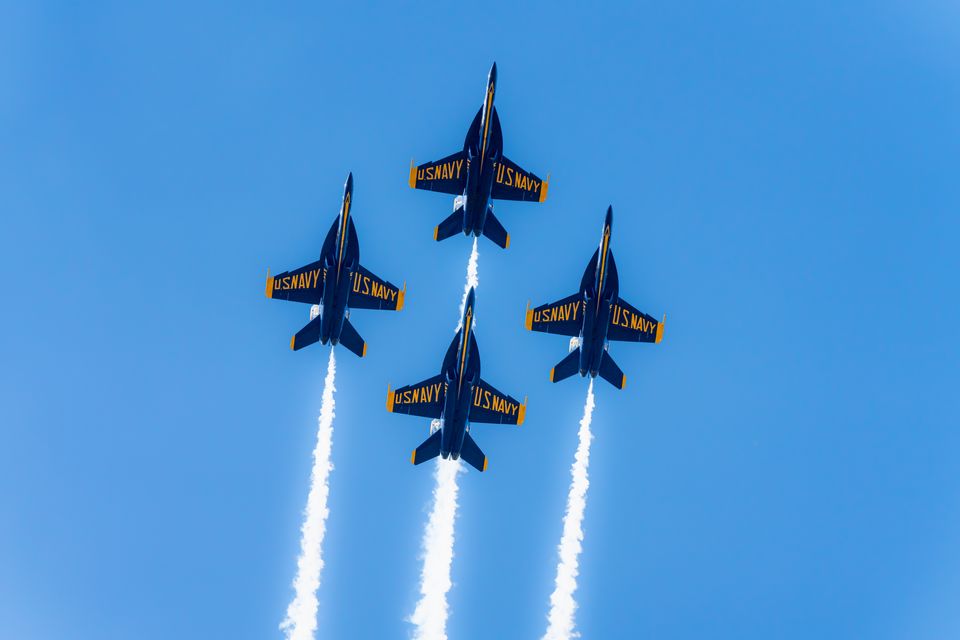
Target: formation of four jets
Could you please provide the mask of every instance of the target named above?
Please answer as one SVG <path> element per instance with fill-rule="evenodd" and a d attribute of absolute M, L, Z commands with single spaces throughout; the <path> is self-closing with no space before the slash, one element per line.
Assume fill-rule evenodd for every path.
<path fill-rule="evenodd" d="M 523 424 L 527 405 L 493 387 L 480 377 L 480 358 L 474 331 L 476 296 L 472 288 L 466 297 L 461 323 L 445 355 L 439 375 L 387 392 L 387 411 L 430 418 L 438 428 L 414 451 L 410 460 L 416 465 L 437 457 L 462 459 L 480 471 L 487 470 L 488 460 L 469 433 L 471 423 Z M 502 248 L 510 246 L 509 234 L 494 214 L 492 200 L 545 201 L 549 182 L 518 166 L 503 155 L 503 139 L 499 117 L 494 103 L 498 70 L 495 63 L 489 72 L 483 104 L 469 127 L 462 150 L 436 161 L 410 167 L 410 187 L 455 195 L 454 212 L 433 229 L 437 242 L 458 234 L 485 236 Z M 291 338 L 291 348 L 295 351 L 317 342 L 343 346 L 363 358 L 367 345 L 350 321 L 350 309 L 402 310 L 406 290 L 380 278 L 360 264 L 359 243 L 352 216 L 353 174 L 347 176 L 341 208 L 322 245 L 319 261 L 266 278 L 266 297 L 311 304 L 310 322 Z M 587 266 L 576 294 L 526 311 L 525 325 L 528 330 L 570 336 L 570 353 L 549 372 L 554 383 L 576 374 L 601 377 L 621 389 L 627 380 L 608 352 L 609 341 L 661 342 L 665 325 L 619 298 L 619 277 L 610 244 L 612 229 L 612 207 L 607 208 L 600 243 Z"/>

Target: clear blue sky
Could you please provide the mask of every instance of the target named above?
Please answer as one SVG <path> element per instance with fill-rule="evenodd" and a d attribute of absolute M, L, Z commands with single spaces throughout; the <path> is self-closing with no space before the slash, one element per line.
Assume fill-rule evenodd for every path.
<path fill-rule="evenodd" d="M 481 100 L 486 71 L 496 59 L 506 155 L 552 181 L 547 204 L 502 203 L 496 211 L 513 238 L 509 251 L 481 243 L 477 334 L 487 380 L 530 404 L 520 430 L 478 425 L 473 434 L 491 460 L 490 471 L 462 478 L 449 630 L 452 638 L 537 638 L 543 630 L 585 381 L 550 384 L 547 371 L 566 353 L 565 339 L 523 331 L 524 305 L 572 294 L 596 242 L 605 207 L 615 206 L 614 247 L 626 300 L 669 323 L 663 344 L 612 347 L 629 380 L 624 392 L 599 384 L 577 623 L 586 638 L 960 638 L 960 511 L 957 304 L 960 119 L 960 11 L 948 1 L 924 0 L 783 8 L 756 1 L 714 8 L 683 2 L 578 9 L 554 3 L 402 7 L 172 3 L 7 3 L 0 11 L 0 260 L 6 280 L 0 335 L 0 637 L 22 639 L 271 638 L 290 598 L 327 349 L 288 350 L 289 337 L 307 321 L 307 307 L 264 299 L 263 274 L 313 261 L 337 209 L 347 171 L 355 173 L 354 211 L 364 265 L 409 290 L 402 314 L 355 312 L 354 323 L 370 345 L 366 360 L 340 351 L 331 504 L 320 605 L 321 638 L 403 638 L 416 595 L 419 543 L 432 483 L 430 468 L 410 466 L 409 451 L 426 436 L 426 422 L 384 412 L 385 387 L 435 374 L 456 322 L 469 240 L 432 241 L 432 227 L 450 212 L 450 198 L 407 188 L 409 158 L 425 161 L 456 151 Z"/>

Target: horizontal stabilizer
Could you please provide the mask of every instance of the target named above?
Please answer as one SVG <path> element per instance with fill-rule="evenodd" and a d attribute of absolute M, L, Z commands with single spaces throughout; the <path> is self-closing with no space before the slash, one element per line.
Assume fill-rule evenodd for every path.
<path fill-rule="evenodd" d="M 461 458 L 476 469 L 481 472 L 485 471 L 488 465 L 488 459 L 472 438 L 469 432 L 464 433 L 464 440 L 461 452 Z"/>
<path fill-rule="evenodd" d="M 440 452 L 440 446 L 442 431 L 438 430 L 432 434 L 419 446 L 413 452 L 411 458 L 411 464 L 418 465 L 428 461 L 438 456 Z"/>
<path fill-rule="evenodd" d="M 565 379 L 579 372 L 579 366 L 580 350 L 579 348 L 571 352 L 552 369 L 550 373 L 550 380 L 555 383 Z"/>
<path fill-rule="evenodd" d="M 435 241 L 441 241 L 464 231 L 464 210 L 462 205 L 456 208 L 451 215 L 446 218 L 435 228 L 434 237 Z"/>
<path fill-rule="evenodd" d="M 313 344 L 319 341 L 322 316 L 317 316 L 306 325 L 299 331 L 295 335 L 291 340 L 290 346 L 292 350 L 296 351 Z"/>
<path fill-rule="evenodd" d="M 609 382 L 618 389 L 623 389 L 626 382 L 625 376 L 606 349 L 603 353 L 598 373 L 601 377 Z"/>
<path fill-rule="evenodd" d="M 345 318 L 342 326 L 339 343 L 355 354 L 360 357 L 364 357 L 367 349 L 365 342 L 350 322 L 349 318 Z"/>
<path fill-rule="evenodd" d="M 492 207 L 488 207 L 484 224 L 483 234 L 501 248 L 509 248 L 510 238 L 508 233 L 494 214 Z"/>

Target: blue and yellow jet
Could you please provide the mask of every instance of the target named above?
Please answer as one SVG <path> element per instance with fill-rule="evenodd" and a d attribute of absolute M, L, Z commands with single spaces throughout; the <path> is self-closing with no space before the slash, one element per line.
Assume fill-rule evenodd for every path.
<path fill-rule="evenodd" d="M 353 179 L 350 173 L 345 184 L 341 208 L 322 245 L 319 260 L 297 269 L 271 276 L 268 269 L 266 281 L 266 297 L 320 306 L 318 315 L 312 309 L 310 322 L 294 335 L 290 343 L 291 349 L 297 350 L 318 342 L 322 344 L 341 344 L 362 358 L 366 353 L 366 344 L 349 320 L 349 309 L 402 310 L 406 286 L 402 289 L 378 277 L 360 265 L 358 239 L 352 216 L 353 192 Z"/>
<path fill-rule="evenodd" d="M 548 182 L 525 170 L 503 156 L 503 138 L 498 114 L 494 104 L 497 76 L 497 70 L 495 62 L 489 73 L 484 100 L 467 133 L 462 150 L 439 160 L 415 166 L 411 163 L 409 181 L 410 187 L 456 195 L 453 213 L 434 229 L 434 239 L 440 241 L 461 232 L 466 235 L 485 235 L 501 248 L 507 248 L 510 242 L 509 235 L 494 214 L 491 199 L 544 202 L 547 196 Z"/>
<path fill-rule="evenodd" d="M 609 341 L 620 341 L 658 343 L 662 340 L 665 320 L 658 322 L 652 317 L 641 312 L 619 297 L 619 279 L 616 264 L 610 247 L 612 228 L 612 207 L 608 207 L 599 246 L 593 255 L 582 277 L 579 292 L 555 302 L 531 309 L 527 307 L 525 325 L 528 330 L 571 336 L 571 352 L 550 371 L 551 382 L 557 382 L 578 373 L 582 376 L 601 377 L 621 390 L 625 385 L 627 379 L 608 352 Z"/>
<path fill-rule="evenodd" d="M 461 323 L 445 355 L 440 374 L 415 384 L 388 391 L 386 405 L 388 411 L 439 420 L 440 428 L 432 433 L 412 454 L 411 462 L 417 465 L 439 456 L 456 460 L 461 457 L 480 472 L 487 470 L 488 459 L 470 436 L 470 423 L 492 423 L 521 425 L 525 419 L 526 405 L 494 388 L 480 377 L 480 358 L 474 333 L 475 311 L 475 293 L 472 287 L 467 296 Z"/>

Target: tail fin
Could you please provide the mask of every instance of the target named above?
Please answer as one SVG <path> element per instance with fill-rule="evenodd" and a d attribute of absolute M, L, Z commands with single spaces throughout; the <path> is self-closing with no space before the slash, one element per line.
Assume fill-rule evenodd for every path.
<path fill-rule="evenodd" d="M 430 460 L 438 456 L 440 452 L 441 430 L 438 430 L 433 433 L 418 447 L 413 452 L 411 458 L 412 464 L 417 465 Z"/>
<path fill-rule="evenodd" d="M 486 470 L 488 463 L 487 458 L 477 445 L 468 432 L 464 434 L 464 440 L 461 452 L 461 457 L 468 463 L 479 471 L 482 472 Z"/>
<path fill-rule="evenodd" d="M 558 382 L 580 372 L 579 369 L 580 347 L 571 352 L 552 369 L 550 373 L 550 380 L 553 382 Z"/>
<path fill-rule="evenodd" d="M 321 324 L 321 316 L 318 315 L 293 336 L 290 343 L 291 349 L 296 351 L 313 344 L 319 341 Z"/>
<path fill-rule="evenodd" d="M 446 239 L 464 231 L 464 209 L 462 204 L 454 209 L 453 213 L 444 220 L 435 228 L 434 235 L 434 240 L 439 241 Z"/>
<path fill-rule="evenodd" d="M 598 372 L 601 377 L 609 382 L 618 389 L 624 388 L 626 381 L 625 375 L 614 361 L 607 351 L 604 351 Z"/>
<path fill-rule="evenodd" d="M 360 357 L 364 357 L 366 353 L 366 343 L 358 333 L 351 323 L 349 319 L 345 317 L 338 342 L 355 354 Z"/>
<path fill-rule="evenodd" d="M 510 241 L 509 235 L 498 219 L 494 215 L 492 206 L 488 206 L 483 230 L 483 234 L 499 246 L 505 249 L 509 247 Z"/>

